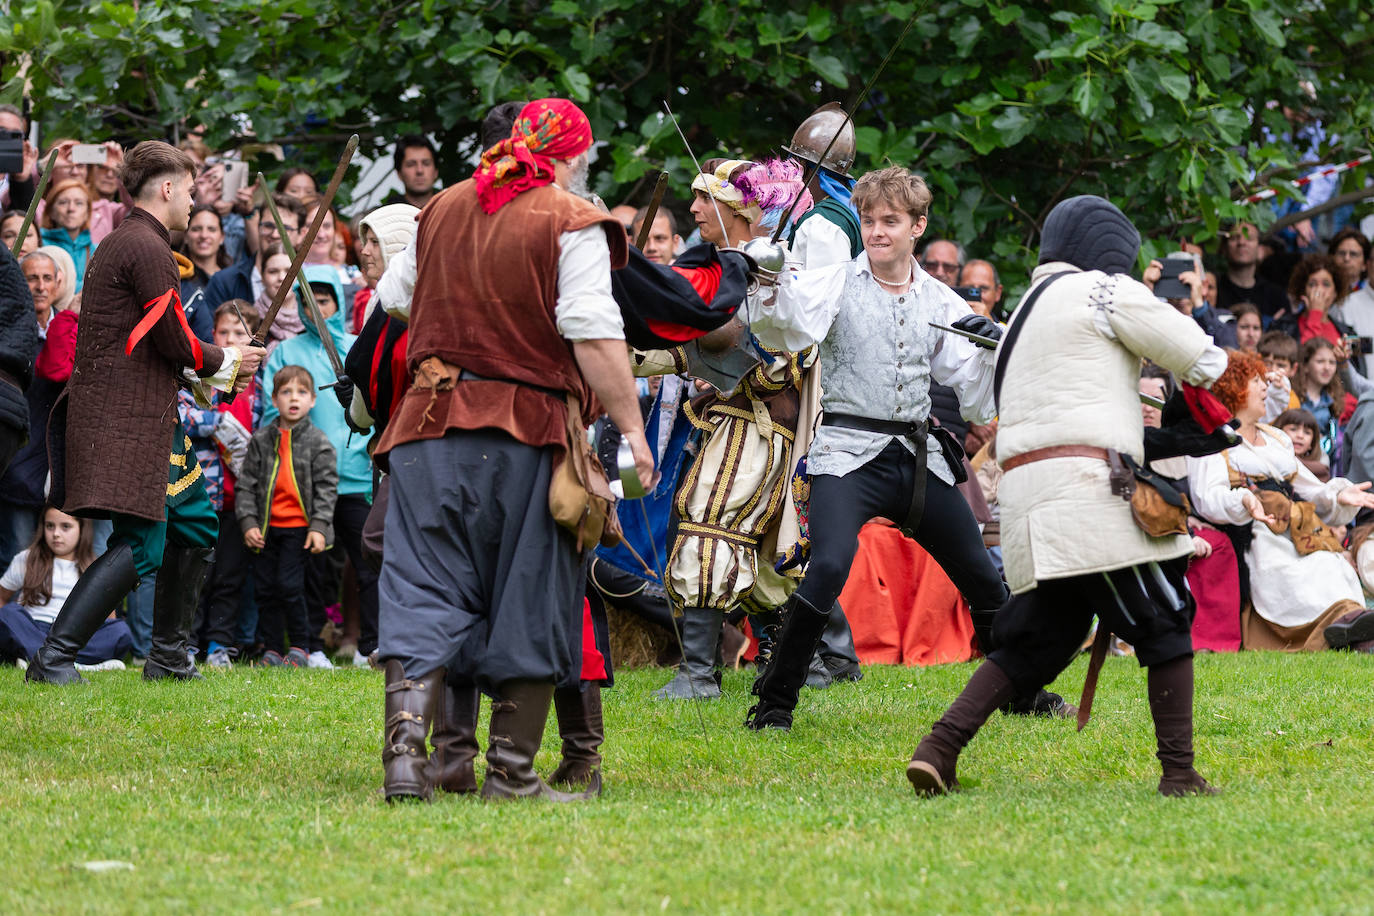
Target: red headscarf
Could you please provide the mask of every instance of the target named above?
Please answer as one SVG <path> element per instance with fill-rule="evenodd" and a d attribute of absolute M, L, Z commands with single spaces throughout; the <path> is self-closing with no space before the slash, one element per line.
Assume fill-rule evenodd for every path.
<path fill-rule="evenodd" d="M 549 97 L 528 103 L 514 122 L 510 137 L 498 143 L 483 154 L 474 176 L 479 201 L 485 213 L 493 213 L 525 191 L 554 182 L 552 159 L 569 160 L 588 150 L 592 143 L 592 132 L 586 115 L 570 100 Z"/>

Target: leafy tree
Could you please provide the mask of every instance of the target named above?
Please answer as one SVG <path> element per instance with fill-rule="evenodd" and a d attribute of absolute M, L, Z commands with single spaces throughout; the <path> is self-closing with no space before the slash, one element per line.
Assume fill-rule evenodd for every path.
<path fill-rule="evenodd" d="M 1055 201 L 1076 193 L 1102 193 L 1119 203 L 1161 251 L 1180 233 L 1210 239 L 1226 219 L 1248 214 L 1264 223 L 1268 209 L 1231 203 L 1264 183 L 1296 177 L 1307 154 L 1284 111 L 1320 120 L 1327 134 L 1323 159 L 1367 146 L 1374 117 L 1374 28 L 1364 0 L 1072 0 L 1050 5 L 1006 0 L 824 0 L 803 7 L 759 0 L 555 0 L 547 5 L 526 0 L 382 0 L 172 0 L 165 2 L 11 0 L 0 18 L 0 73 L 7 101 L 27 90 L 50 136 L 170 136 L 202 123 L 212 145 L 231 145 L 250 137 L 292 145 L 295 158 L 325 173 L 346 135 L 357 130 L 374 151 L 402 132 L 431 131 L 444 147 L 440 173 L 450 183 L 470 173 L 480 117 L 496 101 L 558 94 L 582 103 L 602 141 L 596 179 L 604 198 L 644 200 L 657 169 L 666 168 L 684 197 L 692 166 L 661 107 L 669 99 L 698 156 L 725 152 L 761 156 L 776 150 L 811 108 L 831 99 L 851 104 L 908 19 L 916 16 L 910 33 L 856 116 L 860 154 L 856 173 L 891 160 L 924 173 L 937 193 L 930 233 L 952 236 L 995 261 L 1013 278 L 1032 261 L 1037 229 Z M 1363 186 L 1365 169 L 1346 175 L 1346 189 Z"/>

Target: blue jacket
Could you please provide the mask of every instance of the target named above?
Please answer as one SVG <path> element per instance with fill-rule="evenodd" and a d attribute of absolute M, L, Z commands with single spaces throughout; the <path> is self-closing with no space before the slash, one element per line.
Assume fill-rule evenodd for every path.
<path fill-rule="evenodd" d="M 82 288 L 89 256 L 96 246 L 92 240 L 88 230 L 82 230 L 75 240 L 71 238 L 67 230 L 62 228 L 41 229 L 40 234 L 44 244 L 59 247 L 71 254 L 74 263 L 76 276 L 75 292 L 79 293 Z"/>
<path fill-rule="evenodd" d="M 207 311 L 212 316 L 219 306 L 228 300 L 238 298 L 253 303 L 255 299 L 251 278 L 256 262 L 252 254 L 248 253 L 245 257 L 226 268 L 222 269 L 209 279 L 202 291 Z"/>
<path fill-rule="evenodd" d="M 370 498 L 372 483 L 371 463 L 367 450 L 368 436 L 351 432 L 345 420 L 344 410 L 331 390 L 316 391 L 316 402 L 309 415 L 311 422 L 328 436 L 337 456 L 338 495 L 360 494 Z M 332 383 L 335 377 L 316 329 L 302 304 L 302 316 L 306 331 L 279 343 L 268 358 L 264 371 L 264 397 L 270 398 L 276 372 L 286 365 L 299 365 L 307 369 L 314 378 L 316 387 Z M 325 322 L 341 358 L 346 355 L 356 338 L 344 332 L 344 309 L 340 308 Z M 341 302 L 343 295 L 336 268 L 326 265 L 306 265 L 303 270 L 305 282 L 331 282 Z M 265 426 L 274 421 L 279 412 L 269 399 L 265 403 L 261 424 Z M 222 271 L 212 279 L 212 283 L 220 277 Z"/>

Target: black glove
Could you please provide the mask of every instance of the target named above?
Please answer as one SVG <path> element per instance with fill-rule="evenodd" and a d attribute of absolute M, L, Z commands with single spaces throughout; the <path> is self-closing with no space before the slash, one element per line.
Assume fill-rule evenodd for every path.
<path fill-rule="evenodd" d="M 355 390 L 353 383 L 346 375 L 339 375 L 337 381 L 332 387 L 334 393 L 338 401 L 347 414 L 354 396 Z"/>
<path fill-rule="evenodd" d="M 956 329 L 988 338 L 994 341 L 1000 340 L 1004 332 L 1002 327 L 987 317 L 976 314 L 970 314 L 954 322 L 952 326 Z M 996 349 L 983 344 L 976 344 L 989 349 Z"/>

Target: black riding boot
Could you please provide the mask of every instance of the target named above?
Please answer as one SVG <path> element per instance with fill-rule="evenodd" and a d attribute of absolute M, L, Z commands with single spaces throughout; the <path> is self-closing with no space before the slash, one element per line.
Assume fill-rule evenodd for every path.
<path fill-rule="evenodd" d="M 806 680 L 809 666 L 829 617 L 828 613 L 817 609 L 795 593 L 788 600 L 784 623 L 772 658 L 767 668 L 754 681 L 752 693 L 760 699 L 747 713 L 745 726 L 756 731 L 771 727 L 790 731 L 793 711 L 797 703 L 799 692 Z"/>
<path fill-rule="evenodd" d="M 194 619 L 199 603 L 200 594 L 213 564 L 214 548 L 193 548 L 168 545 L 164 552 L 162 566 L 159 570 L 156 583 L 151 648 L 143 670 L 144 680 L 175 679 L 181 680 L 200 679 L 201 675 L 187 656 Z"/>
<path fill-rule="evenodd" d="M 43 644 L 30 661 L 25 677 L 26 681 L 59 684 L 80 684 L 86 682 L 74 668 L 76 656 L 128 592 L 138 584 L 139 578 L 131 549 L 127 543 L 118 542 L 91 564 L 78 580 L 64 603 Z"/>
<path fill-rule="evenodd" d="M 838 600 L 831 609 L 827 625 L 822 637 L 819 655 L 832 681 L 859 681 L 863 676 L 857 656 L 851 629 Z"/>
<path fill-rule="evenodd" d="M 758 672 L 765 670 L 776 647 L 776 641 L 782 625 L 782 617 L 777 608 L 771 608 L 748 616 L 751 630 L 758 644 L 755 666 Z"/>
<path fill-rule="evenodd" d="M 652 694 L 655 699 L 714 699 L 722 696 L 715 674 L 715 663 L 722 632 L 723 612 L 708 608 L 685 608 L 683 614 L 681 628 L 684 657 L 673 680 Z"/>

